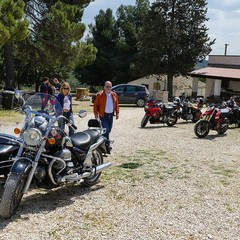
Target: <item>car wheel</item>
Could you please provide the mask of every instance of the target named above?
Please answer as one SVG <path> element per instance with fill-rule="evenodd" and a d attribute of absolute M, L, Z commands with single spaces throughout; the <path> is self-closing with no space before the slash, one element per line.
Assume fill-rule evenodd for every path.
<path fill-rule="evenodd" d="M 138 107 L 144 107 L 145 103 L 144 99 L 140 98 L 139 98 L 136 103 Z"/>

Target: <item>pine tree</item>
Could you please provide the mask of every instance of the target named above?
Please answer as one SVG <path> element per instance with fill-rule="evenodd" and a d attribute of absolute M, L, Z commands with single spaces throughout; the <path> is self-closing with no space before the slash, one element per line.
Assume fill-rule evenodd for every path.
<path fill-rule="evenodd" d="M 2 46 L 4 50 L 4 57 L 6 69 L 6 80 L 5 84 L 8 88 L 14 86 L 14 80 L 15 82 L 14 73 L 13 48 L 13 41 L 21 41 L 27 37 L 28 33 L 28 23 L 26 19 L 24 19 L 24 5 L 25 7 L 24 1 L 20 0 L 15 1 L 9 0 L 5 0 L 0 3 L 0 46 Z"/>
<path fill-rule="evenodd" d="M 206 18 L 207 8 L 207 4 L 205 0 L 158 0 L 153 3 L 149 12 L 143 22 L 143 29 L 139 39 L 139 47 L 138 68 L 142 75 L 155 74 L 166 74 L 168 79 L 168 90 L 170 95 L 172 95 L 172 85 L 173 77 L 180 74 L 184 75 L 188 72 L 192 70 L 197 62 L 204 59 L 211 52 L 211 45 L 214 44 L 215 40 L 211 41 L 207 33 L 208 29 L 204 23 L 209 20 Z"/>

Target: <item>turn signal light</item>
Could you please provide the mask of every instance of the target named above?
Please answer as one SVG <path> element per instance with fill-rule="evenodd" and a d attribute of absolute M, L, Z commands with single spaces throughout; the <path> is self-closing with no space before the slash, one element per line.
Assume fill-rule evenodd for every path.
<path fill-rule="evenodd" d="M 18 128 L 14 128 L 14 133 L 16 134 L 20 134 L 21 130 Z"/>
<path fill-rule="evenodd" d="M 50 145 L 54 145 L 55 143 L 55 139 L 54 138 L 50 138 L 49 137 L 48 142 Z"/>

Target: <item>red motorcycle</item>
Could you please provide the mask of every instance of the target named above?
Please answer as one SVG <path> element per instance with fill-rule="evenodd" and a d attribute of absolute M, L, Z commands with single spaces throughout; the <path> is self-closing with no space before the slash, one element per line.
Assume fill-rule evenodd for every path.
<path fill-rule="evenodd" d="M 220 134 L 224 134 L 227 130 L 229 125 L 229 121 L 227 117 L 229 113 L 229 109 L 225 108 L 218 107 L 214 105 L 215 106 L 209 106 L 207 110 L 203 113 L 200 120 L 195 124 L 194 128 L 194 132 L 197 137 L 202 138 L 203 138 L 208 135 L 209 131 L 211 130 L 215 130 Z"/>
<path fill-rule="evenodd" d="M 176 106 L 169 104 L 165 104 L 159 100 L 151 99 L 145 104 L 144 112 L 145 110 L 145 114 L 141 122 L 141 127 L 144 128 L 149 121 L 151 123 L 149 124 L 162 123 L 166 123 L 168 126 L 172 126 L 177 123 L 178 117 L 175 110 L 176 110 Z"/>

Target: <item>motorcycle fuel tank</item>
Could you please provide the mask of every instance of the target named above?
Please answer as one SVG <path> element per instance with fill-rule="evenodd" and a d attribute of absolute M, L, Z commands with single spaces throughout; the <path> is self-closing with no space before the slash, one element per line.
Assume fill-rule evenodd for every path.
<path fill-rule="evenodd" d="M 20 146 L 18 142 L 17 143 L 17 138 L 14 137 L 14 136 L 6 134 L 1 134 L 0 137 L 0 174 L 7 174 L 11 167 L 13 163 L 12 157 L 16 156 L 17 153 Z"/>

